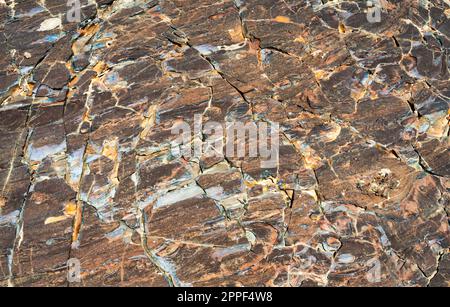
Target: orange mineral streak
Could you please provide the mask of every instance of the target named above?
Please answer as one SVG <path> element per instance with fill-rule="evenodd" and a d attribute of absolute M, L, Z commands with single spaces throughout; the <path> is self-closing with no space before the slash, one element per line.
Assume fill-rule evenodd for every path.
<path fill-rule="evenodd" d="M 289 17 L 283 16 L 278 16 L 273 20 L 280 23 L 292 23 Z"/>

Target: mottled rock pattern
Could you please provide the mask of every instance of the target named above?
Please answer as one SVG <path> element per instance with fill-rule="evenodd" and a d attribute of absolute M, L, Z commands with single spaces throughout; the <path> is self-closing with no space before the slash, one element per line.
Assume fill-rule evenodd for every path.
<path fill-rule="evenodd" d="M 0 285 L 35 286 L 450 286 L 449 234 L 450 186 L 449 118 L 450 10 L 449 1 L 384 0 L 380 23 L 368 23 L 366 1 L 218 0 L 108 0 L 82 1 L 81 22 L 72 24 L 65 18 L 68 8 L 61 0 L 0 0 L 0 237 Z M 195 114 L 202 114 L 204 121 L 278 122 L 281 126 L 280 160 L 277 167 L 264 170 L 255 158 L 187 158 L 171 154 L 172 125 L 181 119 L 192 124 Z M 74 258 L 81 260 L 81 283 L 67 283 L 67 260 Z M 380 274 L 378 280 L 371 275 L 378 267 Z"/>

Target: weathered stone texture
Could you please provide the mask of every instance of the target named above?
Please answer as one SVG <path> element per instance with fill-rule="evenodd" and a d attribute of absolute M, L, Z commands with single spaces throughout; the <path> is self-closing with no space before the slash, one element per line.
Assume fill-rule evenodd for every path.
<path fill-rule="evenodd" d="M 449 225 L 450 196 L 449 101 L 450 6 L 448 1 L 387 0 L 382 2 L 381 22 L 368 22 L 366 1 L 217 0 L 82 0 L 81 21 L 72 23 L 67 18 L 68 8 L 62 0 L 0 0 L 0 225 L 0 286 L 435 286 L 450 286 Z M 256 157 L 190 157 L 174 154 L 172 146 L 177 137 L 170 129 L 183 121 L 193 128 L 196 114 L 206 122 L 280 123 L 279 163 L 266 169 Z M 79 259 L 81 266 L 81 282 L 67 281 L 68 259 Z M 200 132 L 196 139 L 206 143 L 209 138 Z"/>

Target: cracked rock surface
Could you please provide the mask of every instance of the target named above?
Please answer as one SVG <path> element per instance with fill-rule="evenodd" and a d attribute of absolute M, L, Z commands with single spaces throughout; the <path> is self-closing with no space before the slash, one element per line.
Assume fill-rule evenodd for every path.
<path fill-rule="evenodd" d="M 450 199 L 449 102 L 450 2 L 446 1 L 382 0 L 381 22 L 371 23 L 367 20 L 367 1 L 221 0 L 81 0 L 81 21 L 69 22 L 66 16 L 69 9 L 62 0 L 0 0 L 0 235 L 0 286 L 450 286 L 449 222 Z M 193 126 L 196 114 L 205 122 L 280 123 L 279 163 L 273 168 L 262 168 L 258 158 L 212 157 L 187 157 L 174 154 L 171 147 L 177 136 L 170 132 L 175 123 L 183 121 Z M 68 259 L 79 259 L 81 266 L 81 282 L 68 283 Z"/>

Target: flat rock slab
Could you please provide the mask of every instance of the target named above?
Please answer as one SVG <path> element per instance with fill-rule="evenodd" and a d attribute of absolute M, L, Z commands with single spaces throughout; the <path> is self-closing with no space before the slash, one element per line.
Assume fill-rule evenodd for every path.
<path fill-rule="evenodd" d="M 0 286 L 450 286 L 449 225 L 450 195 L 449 102 L 450 5 L 448 1 L 387 0 L 368 7 L 366 1 L 217 0 L 80 0 L 79 12 L 59 1 L 0 1 L 0 233 Z M 265 140 L 277 148 L 274 163 L 268 164 L 261 143 Z M 251 154 L 256 136 L 244 132 L 258 126 L 258 154 Z M 230 138 L 229 125 L 237 123 L 241 139 Z M 280 127 L 273 134 L 269 124 Z M 182 137 L 189 139 L 179 147 Z"/>

